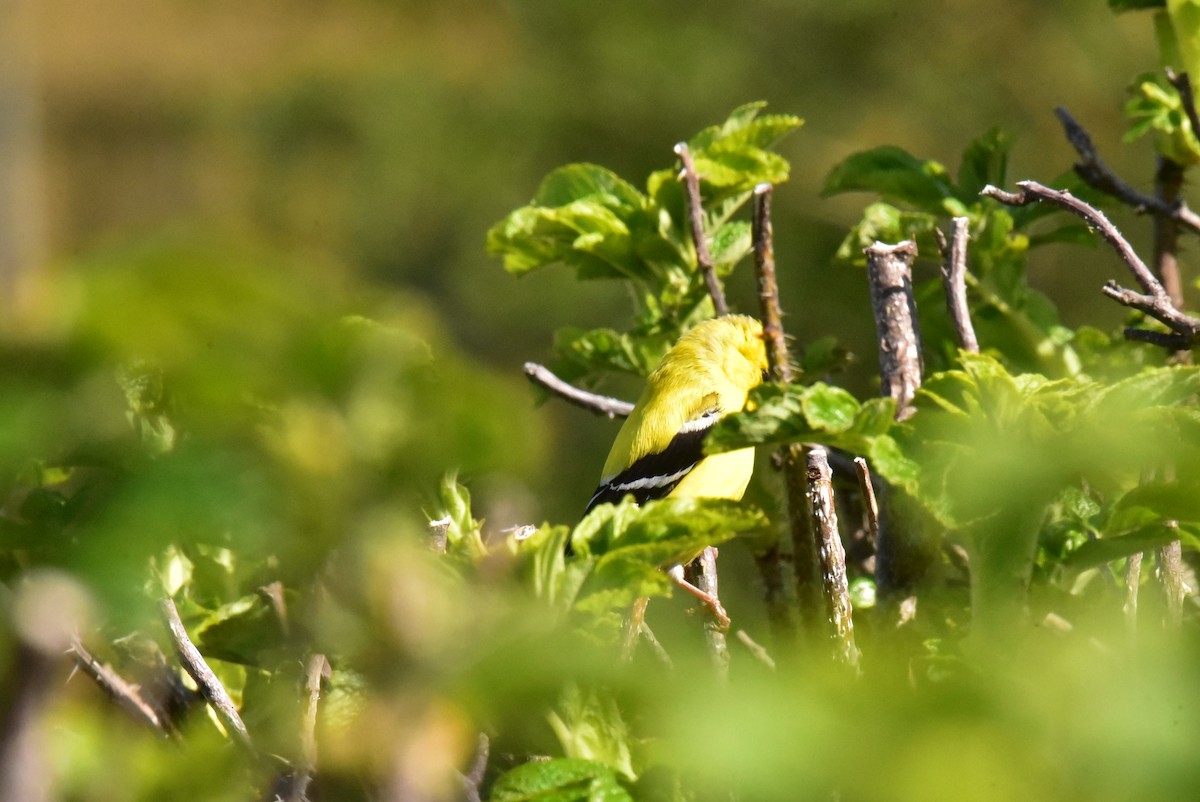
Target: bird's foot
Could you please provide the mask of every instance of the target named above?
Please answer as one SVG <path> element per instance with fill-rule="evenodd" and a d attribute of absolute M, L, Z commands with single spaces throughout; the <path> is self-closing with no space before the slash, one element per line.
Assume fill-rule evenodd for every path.
<path fill-rule="evenodd" d="M 731 625 L 731 620 L 717 597 L 698 588 L 684 578 L 682 565 L 674 565 L 667 572 L 675 584 L 701 602 L 711 613 L 720 631 L 727 631 Z"/>

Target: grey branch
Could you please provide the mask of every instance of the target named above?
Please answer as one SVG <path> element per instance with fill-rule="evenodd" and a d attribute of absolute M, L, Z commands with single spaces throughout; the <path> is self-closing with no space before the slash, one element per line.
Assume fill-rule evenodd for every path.
<path fill-rule="evenodd" d="M 688 203 L 688 216 L 699 267 L 718 316 L 729 314 L 728 306 L 708 248 L 703 227 L 703 215 L 698 176 L 694 162 L 686 143 L 681 142 L 675 146 L 674 151 L 680 158 Z"/>
<path fill-rule="evenodd" d="M 782 463 L 791 536 L 791 555 L 787 553 L 781 540 L 777 539 L 755 556 L 764 584 L 767 611 L 777 642 L 787 642 L 794 634 L 793 609 L 799 608 L 801 620 L 810 625 L 816 622 L 821 598 L 816 543 L 807 521 L 803 449 L 799 444 L 782 447 L 777 453 Z M 771 215 L 772 186 L 767 182 L 755 187 L 753 198 L 752 236 L 759 301 L 769 367 L 773 380 L 789 384 L 793 378 L 787 343 L 782 324 L 774 257 Z M 787 582 L 785 563 L 789 556 L 793 559 L 794 585 Z"/>
<path fill-rule="evenodd" d="M 1200 217 L 1182 202 L 1168 203 L 1154 196 L 1139 192 L 1121 179 L 1100 158 L 1088 133 L 1070 114 L 1065 108 L 1059 107 L 1055 111 L 1063 127 L 1068 140 L 1081 159 L 1074 167 L 1076 173 L 1088 185 L 1115 198 L 1140 213 L 1151 213 L 1157 216 L 1172 218 L 1196 232 L 1200 232 Z"/>
<path fill-rule="evenodd" d="M 253 749 L 247 729 L 227 691 L 188 636 L 173 600 L 167 597 L 160 601 L 160 608 L 172 639 L 176 653 L 183 667 L 196 683 L 201 694 L 214 709 L 226 728 L 232 731 L 237 741 L 247 748 Z"/>
<path fill-rule="evenodd" d="M 863 505 L 866 516 L 866 523 L 867 533 L 871 544 L 877 547 L 880 535 L 879 518 L 879 508 L 867 461 L 861 457 L 857 457 L 853 460 L 863 500 Z"/>
<path fill-rule="evenodd" d="M 1131 639 L 1136 637 L 1137 629 L 1137 618 L 1139 591 L 1143 553 L 1139 552 L 1129 556 L 1126 563 L 1125 580 L 1126 597 L 1123 610 L 1127 631 Z"/>
<path fill-rule="evenodd" d="M 142 696 L 139 689 L 122 678 L 114 669 L 96 659 L 83 645 L 78 638 L 73 638 L 69 651 L 79 670 L 91 678 L 116 704 L 138 720 L 149 726 L 161 735 L 168 735 L 171 730 L 170 726 Z"/>
<path fill-rule="evenodd" d="M 905 241 L 893 246 L 877 242 L 866 249 L 870 292 L 877 333 L 883 393 L 896 401 L 897 419 L 903 420 L 913 412 L 910 403 L 921 384 L 923 368 L 911 274 L 912 264 L 917 254 L 916 243 Z"/>
<path fill-rule="evenodd" d="M 1183 575 L 1181 544 L 1180 540 L 1174 540 L 1159 549 L 1160 575 L 1166 600 L 1166 609 L 1165 624 L 1168 629 L 1174 631 L 1179 629 L 1182 623 L 1183 605 L 1187 595 L 1187 590 Z M 1168 521 L 1167 526 L 1179 527 L 1176 521 Z"/>
<path fill-rule="evenodd" d="M 526 362 L 523 369 L 530 381 L 547 389 L 572 404 L 586 410 L 603 415 L 611 419 L 628 417 L 633 408 L 633 404 L 622 400 L 592 393 L 581 389 L 562 380 L 546 367 L 535 362 Z"/>
<path fill-rule="evenodd" d="M 847 581 L 844 549 L 840 538 L 832 484 L 832 476 L 825 448 L 817 446 L 810 449 L 807 456 L 808 502 L 813 531 L 818 533 L 820 546 L 819 551 L 827 611 L 834 626 L 835 654 L 839 661 L 859 672 L 860 654 L 855 642 L 852 610 Z"/>
<path fill-rule="evenodd" d="M 750 652 L 753 657 L 769 669 L 776 670 L 776 663 L 764 647 L 759 644 L 743 629 L 739 629 L 736 633 L 737 640 Z"/>
<path fill-rule="evenodd" d="M 1013 194 L 991 186 L 985 187 L 981 194 L 996 199 L 1005 204 L 1019 206 L 1034 202 L 1051 202 L 1080 217 L 1114 248 L 1133 274 L 1135 279 L 1144 292 L 1140 293 L 1120 286 L 1114 281 L 1109 281 L 1102 290 L 1105 295 L 1128 307 L 1137 309 L 1161 322 L 1181 338 L 1174 341 L 1175 347 L 1192 346 L 1200 337 L 1200 321 L 1181 312 L 1173 303 L 1166 289 L 1115 226 L 1099 210 L 1067 191 L 1052 189 L 1033 181 L 1022 181 L 1017 184 L 1022 190 Z M 1126 337 L 1132 339 L 1147 339 L 1139 336 L 1131 337 L 1127 329 Z"/>
<path fill-rule="evenodd" d="M 707 648 L 718 678 L 723 681 L 728 680 L 730 659 L 725 632 L 729 622 L 722 623 L 713 616 L 707 616 L 704 625 L 704 635 Z M 717 549 L 709 545 L 701 553 L 694 564 L 695 570 L 695 586 L 719 603 L 719 581 L 717 569 Z"/>
<path fill-rule="evenodd" d="M 467 773 L 459 773 L 458 776 L 465 798 L 469 802 L 481 802 L 481 795 L 480 788 L 484 779 L 490 755 L 490 740 L 487 734 L 481 732 L 478 737 L 475 755 L 471 766 Z"/>
<path fill-rule="evenodd" d="M 953 232 L 949 246 L 946 250 L 942 273 L 948 309 L 961 346 L 965 350 L 972 353 L 979 353 L 979 347 L 970 314 L 966 293 L 967 250 L 969 235 L 969 217 L 957 217 L 952 220 Z"/>

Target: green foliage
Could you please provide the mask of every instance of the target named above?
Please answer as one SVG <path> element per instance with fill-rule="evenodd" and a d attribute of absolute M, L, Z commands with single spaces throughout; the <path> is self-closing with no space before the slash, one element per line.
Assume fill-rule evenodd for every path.
<path fill-rule="evenodd" d="M 24 331 L 0 344 L 0 584 L 0 655 L 62 632 L 79 631 L 141 687 L 176 689 L 170 740 L 123 719 L 100 695 L 71 688 L 40 714 L 55 739 L 50 784 L 65 799 L 248 798 L 300 761 L 306 659 L 319 652 L 332 662 L 317 706 L 317 786 L 322 798 L 456 798 L 480 732 L 492 736 L 492 759 L 477 791 L 487 800 L 889 799 L 978 798 L 1191 799 L 1197 786 L 1194 615 L 1166 639 L 1144 614 L 1137 645 L 1124 636 L 1122 584 L 1102 581 L 1111 564 L 1178 538 L 1191 554 L 1200 544 L 1200 370 L 1093 328 L 1065 329 L 1050 302 L 1025 281 L 1028 251 L 1047 242 L 1091 242 L 1088 233 L 1037 206 L 1009 210 L 979 196 L 982 186 L 1006 182 L 1011 139 L 995 129 L 967 145 L 955 177 L 942 165 L 887 146 L 849 157 L 829 174 L 826 194 L 863 190 L 879 195 L 841 247 L 846 262 L 874 239 L 916 238 L 926 254 L 947 215 L 967 216 L 972 238 L 969 292 L 985 355 L 959 353 L 947 330 L 935 281 L 918 286 L 930 370 L 905 422 L 895 421 L 895 403 L 815 381 L 848 359 L 827 336 L 801 349 L 800 383 L 756 388 L 747 411 L 720 421 L 707 450 L 814 442 L 867 458 L 890 499 L 884 513 L 940 556 L 943 545 L 965 548 L 970 590 L 970 639 L 964 637 L 961 569 L 939 557 L 917 589 L 919 616 L 908 624 L 856 616 L 868 680 L 862 683 L 828 661 L 819 637 L 775 640 L 723 567 L 723 592 L 739 629 L 766 643 L 779 668 L 770 671 L 735 649 L 729 681 L 716 682 L 698 622 L 685 617 L 665 569 L 717 544 L 738 555 L 736 538 L 768 542 L 784 526 L 782 505 L 695 499 L 602 505 L 577 523 L 508 528 L 522 493 L 493 490 L 541 458 L 541 439 L 524 390 L 463 358 L 419 301 L 258 249 L 173 236 L 92 254 L 69 266 Z M 559 331 L 555 344 L 567 378 L 647 373 L 681 330 L 713 312 L 696 264 L 676 170 L 655 171 L 641 189 L 602 167 L 577 163 L 550 173 L 532 201 L 490 229 L 487 245 L 516 276 L 561 263 L 580 279 L 618 281 L 633 292 L 633 328 Z M 728 277 L 750 248 L 743 207 L 756 182 L 786 180 L 790 167 L 771 147 L 800 122 L 750 103 L 688 141 L 703 183 L 703 227 L 722 276 Z M 164 594 L 175 599 L 190 635 L 243 712 L 258 754 L 235 750 L 185 689 L 153 606 Z M 341 98 L 318 87 L 271 115 L 320 120 L 306 145 L 267 125 L 263 138 L 280 149 L 340 147 L 362 133 L 336 113 Z M 637 599 L 655 598 L 631 659 L 622 660 L 625 614 Z M 1048 613 L 1068 617 L 1075 630 L 1054 640 L 1027 625 Z M 30 676 L 16 659 L 0 664 L 0 689 L 29 688 Z M 856 557 L 849 568 L 856 603 L 871 601 L 872 579 Z M 856 491 L 838 490 L 844 525 L 857 519 Z M 445 529 L 445 551 L 430 549 L 431 523 Z M 672 665 L 647 653 L 651 630 Z"/>
<path fill-rule="evenodd" d="M 570 381 L 608 371 L 647 375 L 682 331 L 713 314 L 712 303 L 697 265 L 684 190 L 674 167 L 651 173 L 643 192 L 605 168 L 588 164 L 573 164 L 557 169 L 544 179 L 532 201 L 493 226 L 487 235 L 488 252 L 503 257 L 505 269 L 517 276 L 558 263 L 572 268 L 580 279 L 615 279 L 629 283 L 635 307 L 635 327 L 628 333 L 607 329 L 591 331 L 564 329 L 554 338 L 558 372 Z M 727 276 L 750 250 L 749 222 L 732 218 L 745 205 L 757 183 L 787 181 L 789 164 L 769 148 L 803 123 L 790 115 L 759 115 L 766 103 L 751 103 L 735 109 L 722 125 L 708 127 L 687 141 L 699 177 L 704 205 L 702 228 L 719 276 Z"/>
<path fill-rule="evenodd" d="M 978 338 L 983 348 L 991 348 L 1020 370 L 1043 372 L 1052 376 L 1073 375 L 1080 370 L 1079 358 L 1070 342 L 1072 333 L 1062 325 L 1053 302 L 1026 282 L 1027 253 L 1031 248 L 1052 243 L 1091 243 L 1095 239 L 1083 225 L 1073 220 L 1056 221 L 1049 229 L 1042 220 L 1053 213 L 1047 206 L 1006 207 L 978 194 L 986 185 L 1004 186 L 1012 137 L 995 128 L 971 142 L 963 153 L 956 181 L 940 163 L 915 157 L 896 147 L 882 147 L 850 156 L 830 171 L 822 193 L 827 196 L 854 191 L 878 193 L 882 201 L 869 205 L 836 252 L 840 263 L 865 266 L 863 250 L 876 241 L 896 243 L 910 238 L 923 254 L 939 253 L 934 231 L 951 217 L 967 217 L 971 240 L 968 268 L 968 299 Z M 923 323 L 923 339 L 930 367 L 937 369 L 952 365 L 957 345 L 946 314 L 941 280 L 934 277 L 915 286 Z M 1089 200 L 1096 194 L 1071 177 L 1054 182 Z"/>

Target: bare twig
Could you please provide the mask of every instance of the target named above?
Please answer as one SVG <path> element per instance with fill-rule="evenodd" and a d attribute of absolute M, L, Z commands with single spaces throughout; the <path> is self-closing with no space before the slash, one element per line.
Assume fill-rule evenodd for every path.
<path fill-rule="evenodd" d="M 450 515 L 439 519 L 430 521 L 428 525 L 428 545 L 430 550 L 438 554 L 445 554 L 448 547 L 448 533 L 451 522 Z"/>
<path fill-rule="evenodd" d="M 467 802 L 481 802 L 481 787 L 485 776 L 490 755 L 490 740 L 486 733 L 481 732 L 478 737 L 475 755 L 471 767 L 465 774 L 459 773 L 458 777 Z"/>
<path fill-rule="evenodd" d="M 896 401 L 898 419 L 903 420 L 912 413 L 910 404 L 921 383 L 923 369 L 917 325 L 916 308 L 912 287 L 911 268 L 917 253 L 915 243 L 906 241 L 895 245 L 876 243 L 866 249 L 869 285 L 877 333 L 883 393 Z"/>
<path fill-rule="evenodd" d="M 1128 556 L 1125 574 L 1125 582 L 1126 596 L 1123 610 L 1128 633 L 1132 637 L 1136 637 L 1137 627 L 1137 620 L 1138 600 L 1143 554 L 1139 552 Z"/>
<path fill-rule="evenodd" d="M 1023 205 L 1038 201 L 1051 202 L 1077 215 L 1102 236 L 1116 251 L 1129 268 L 1144 293 L 1138 293 L 1120 286 L 1114 281 L 1109 281 L 1102 290 L 1104 294 L 1122 304 L 1141 311 L 1163 323 L 1190 346 L 1200 339 L 1200 321 L 1185 314 L 1176 307 L 1162 284 L 1119 231 L 1100 211 L 1066 191 L 1051 189 L 1033 181 L 1018 182 L 1021 192 L 1009 193 L 992 186 L 985 187 L 981 194 L 1011 205 Z M 1127 329 L 1126 338 L 1131 337 Z"/>
<path fill-rule="evenodd" d="M 751 654 L 754 658 L 771 670 L 776 670 L 776 663 L 765 648 L 752 639 L 750 635 L 743 629 L 738 629 L 735 634 L 738 640 Z"/>
<path fill-rule="evenodd" d="M 641 636 L 646 640 L 655 656 L 667 669 L 673 668 L 673 662 L 669 654 L 661 643 L 657 638 L 647 623 L 643 620 L 640 628 Z"/>
<path fill-rule="evenodd" d="M 688 202 L 689 220 L 699 268 L 704 279 L 717 316 L 729 314 L 728 306 L 708 248 L 703 227 L 703 215 L 698 176 L 694 162 L 686 143 L 681 142 L 675 146 L 674 152 L 680 157 Z"/>
<path fill-rule="evenodd" d="M 285 637 L 290 634 L 290 625 L 283 583 L 277 580 L 257 588 L 257 593 L 267 601 L 275 615 Z"/>
<path fill-rule="evenodd" d="M 774 381 L 786 384 L 791 382 L 793 378 L 785 334 L 782 324 L 782 313 L 778 295 L 778 288 L 773 248 L 773 228 L 771 216 L 772 184 L 762 183 L 755 187 L 753 198 L 752 239 L 755 261 L 757 283 L 764 337 L 767 350 L 771 376 Z"/>
<path fill-rule="evenodd" d="M 952 220 L 953 230 L 950 245 L 946 250 L 942 273 L 948 307 L 955 330 L 962 348 L 970 353 L 979 353 L 979 347 L 970 314 L 966 293 L 966 283 L 967 249 L 969 233 L 969 217 L 957 217 Z"/>
<path fill-rule="evenodd" d="M 728 680 L 730 657 L 725 632 L 728 627 L 728 622 L 723 626 L 710 615 L 705 619 L 704 626 L 705 641 L 715 670 L 719 679 Z M 717 568 L 717 549 L 709 545 L 701 553 L 695 563 L 696 586 L 715 600 L 719 600 L 719 582 Z"/>
<path fill-rule="evenodd" d="M 777 642 L 787 642 L 795 633 L 792 611 L 798 604 L 801 620 L 810 626 L 817 621 L 821 596 L 816 543 L 808 524 L 803 447 L 789 444 L 777 452 L 782 464 L 791 532 L 792 557 L 794 561 L 795 589 L 794 594 L 786 581 L 785 563 L 789 555 L 780 541 L 773 542 L 756 557 L 765 588 L 768 614 Z M 772 185 L 765 183 L 755 187 L 753 201 L 752 237 L 760 307 L 769 366 L 772 377 L 776 382 L 789 383 L 792 379 L 791 364 L 783 329 L 774 258 L 771 216 Z"/>
<path fill-rule="evenodd" d="M 592 393 L 576 387 L 562 380 L 547 368 L 535 362 L 526 362 L 523 369 L 530 381 L 548 390 L 574 405 L 591 412 L 603 415 L 611 419 L 628 417 L 633 408 L 633 404 L 625 401 Z"/>
<path fill-rule="evenodd" d="M 1169 630 L 1177 630 L 1182 624 L 1183 604 L 1187 594 L 1187 590 L 1183 577 L 1181 544 L 1179 540 L 1175 540 L 1159 549 L 1159 560 L 1162 584 L 1166 600 L 1166 611 L 1165 624 Z M 1177 527 L 1177 522 L 1169 522 Z"/>
<path fill-rule="evenodd" d="M 863 500 L 863 505 L 866 516 L 867 535 L 871 544 L 876 545 L 879 539 L 879 510 L 876 496 L 871 478 L 869 466 L 864 458 L 858 456 L 853 460 Z"/>
<path fill-rule="evenodd" d="M 119 706 L 136 719 L 149 726 L 163 736 L 171 733 L 171 726 L 142 696 L 138 687 L 124 680 L 114 669 L 96 659 L 82 644 L 78 638 L 73 638 L 69 651 L 78 668 L 87 675 Z"/>
<path fill-rule="evenodd" d="M 838 530 L 838 523 L 833 494 L 832 477 L 825 448 L 817 446 L 809 449 L 807 457 L 808 503 L 813 530 L 819 534 L 820 542 L 819 554 L 822 566 L 822 576 L 828 613 L 833 624 L 837 659 L 859 672 L 860 653 L 855 643 L 851 601 L 849 596 L 843 547 Z"/>
<path fill-rule="evenodd" d="M 1154 216 L 1154 271 L 1174 305 L 1181 309 L 1184 303 L 1182 282 L 1178 261 L 1178 245 L 1179 223 L 1173 216 Z M 1178 162 L 1160 155 L 1155 176 L 1155 189 L 1157 197 L 1165 203 L 1173 205 L 1178 203 L 1184 180 L 1184 169 Z"/>
<path fill-rule="evenodd" d="M 1140 213 L 1148 212 L 1160 216 L 1171 217 L 1196 232 L 1200 232 L 1200 216 L 1190 210 L 1184 202 L 1167 203 L 1159 198 L 1139 192 L 1121 179 L 1100 159 L 1088 133 L 1070 114 L 1066 109 L 1060 107 L 1055 110 L 1069 141 L 1081 158 L 1074 168 L 1081 179 L 1090 186 L 1115 198 Z"/>
<path fill-rule="evenodd" d="M 246 727 L 227 691 L 188 636 L 173 600 L 169 596 L 160 600 L 160 608 L 172 639 L 176 653 L 184 668 L 196 683 L 206 701 L 211 705 L 226 728 L 233 732 L 237 741 L 247 748 L 253 749 Z"/>

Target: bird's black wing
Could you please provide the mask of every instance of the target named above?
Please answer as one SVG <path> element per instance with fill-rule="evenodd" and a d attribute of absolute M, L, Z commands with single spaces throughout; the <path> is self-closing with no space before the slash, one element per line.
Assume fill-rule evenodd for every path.
<path fill-rule="evenodd" d="M 720 417 L 719 409 L 713 408 L 706 411 L 699 417 L 687 422 L 662 451 L 644 455 L 620 473 L 600 484 L 587 506 L 585 514 L 601 503 L 617 503 L 625 495 L 632 495 L 638 504 L 667 496 L 684 477 L 704 458 L 703 441 L 708 432 Z"/>

